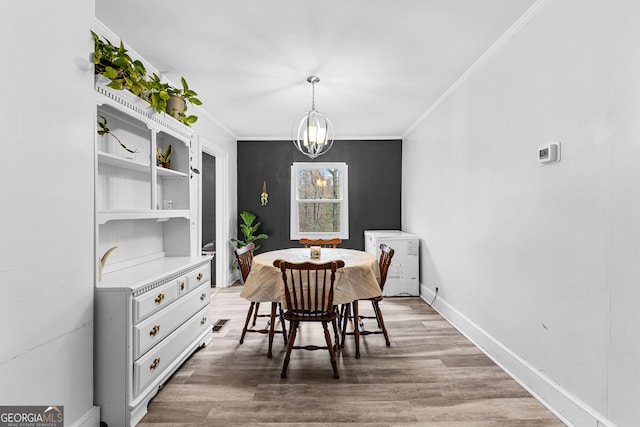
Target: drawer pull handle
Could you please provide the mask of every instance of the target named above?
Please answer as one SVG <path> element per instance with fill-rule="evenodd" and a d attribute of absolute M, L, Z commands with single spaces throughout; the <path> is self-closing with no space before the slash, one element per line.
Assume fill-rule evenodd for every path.
<path fill-rule="evenodd" d="M 159 304 L 164 300 L 165 296 L 165 294 L 161 293 L 154 299 L 155 303 Z"/>
<path fill-rule="evenodd" d="M 197 275 L 197 279 L 198 281 L 202 279 L 203 275 L 204 274 L 200 273 Z"/>
<path fill-rule="evenodd" d="M 180 286 L 180 290 L 183 291 L 185 287 L 185 286 L 184 282 L 181 282 Z"/>
<path fill-rule="evenodd" d="M 205 324 L 205 323 L 207 320 L 206 316 L 205 318 L 204 316 L 201 321 L 201 324 Z"/>
<path fill-rule="evenodd" d="M 160 329 L 160 325 L 154 325 L 152 329 L 150 330 L 149 334 L 150 336 L 154 336 L 158 333 Z"/>
<path fill-rule="evenodd" d="M 201 300 L 204 300 L 206 297 L 206 293 L 202 293 L 200 297 Z"/>
<path fill-rule="evenodd" d="M 152 370 L 156 369 L 159 364 L 161 359 L 158 357 L 159 358 L 155 358 L 153 362 L 150 366 L 149 369 Z"/>

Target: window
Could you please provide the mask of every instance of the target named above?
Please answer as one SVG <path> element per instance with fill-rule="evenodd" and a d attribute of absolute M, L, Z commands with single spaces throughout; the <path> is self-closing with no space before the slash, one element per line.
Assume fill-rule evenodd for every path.
<path fill-rule="evenodd" d="M 337 237 L 348 240 L 348 168 L 346 163 L 294 163 L 291 168 L 291 239 L 296 240 L 302 237 L 327 238 Z"/>

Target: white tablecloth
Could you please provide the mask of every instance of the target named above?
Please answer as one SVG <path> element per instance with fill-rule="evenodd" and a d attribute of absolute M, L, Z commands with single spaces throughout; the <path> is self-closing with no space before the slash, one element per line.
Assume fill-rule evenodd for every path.
<path fill-rule="evenodd" d="M 341 304 L 351 302 L 357 299 L 363 299 L 375 297 L 381 295 L 379 284 L 380 275 L 378 261 L 374 255 L 366 252 L 348 249 L 332 248 L 321 248 L 321 259 L 310 259 L 310 248 L 293 248 L 267 252 L 255 255 L 253 261 L 252 268 L 240 296 L 250 301 L 259 302 L 279 302 L 284 300 L 281 271 L 272 264 L 277 259 L 281 259 L 291 262 L 306 262 L 323 263 L 334 260 L 341 260 L 345 261 L 345 267 L 337 269 L 334 287 L 334 304 Z"/>

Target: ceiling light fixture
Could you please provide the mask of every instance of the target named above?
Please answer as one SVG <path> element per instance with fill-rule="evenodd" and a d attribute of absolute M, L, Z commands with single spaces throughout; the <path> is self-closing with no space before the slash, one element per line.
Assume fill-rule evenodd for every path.
<path fill-rule="evenodd" d="M 332 123 L 322 114 L 315 109 L 315 84 L 321 80 L 315 76 L 310 76 L 306 79 L 312 86 L 312 102 L 311 109 L 305 113 L 300 121 L 293 124 L 292 129 L 292 139 L 294 144 L 299 151 L 310 158 L 313 159 L 327 152 L 333 144 L 334 130 Z"/>

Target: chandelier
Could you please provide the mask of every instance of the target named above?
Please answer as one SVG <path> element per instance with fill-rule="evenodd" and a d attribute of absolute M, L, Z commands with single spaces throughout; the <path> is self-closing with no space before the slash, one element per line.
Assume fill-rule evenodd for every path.
<path fill-rule="evenodd" d="M 315 105 L 315 84 L 321 80 L 315 76 L 310 76 L 306 79 L 312 86 L 312 102 L 311 109 L 304 114 L 299 122 L 295 122 L 292 127 L 292 139 L 294 144 L 299 151 L 310 158 L 313 159 L 327 152 L 331 147 L 333 143 L 334 133 L 334 128 L 328 118 L 316 110 Z"/>

